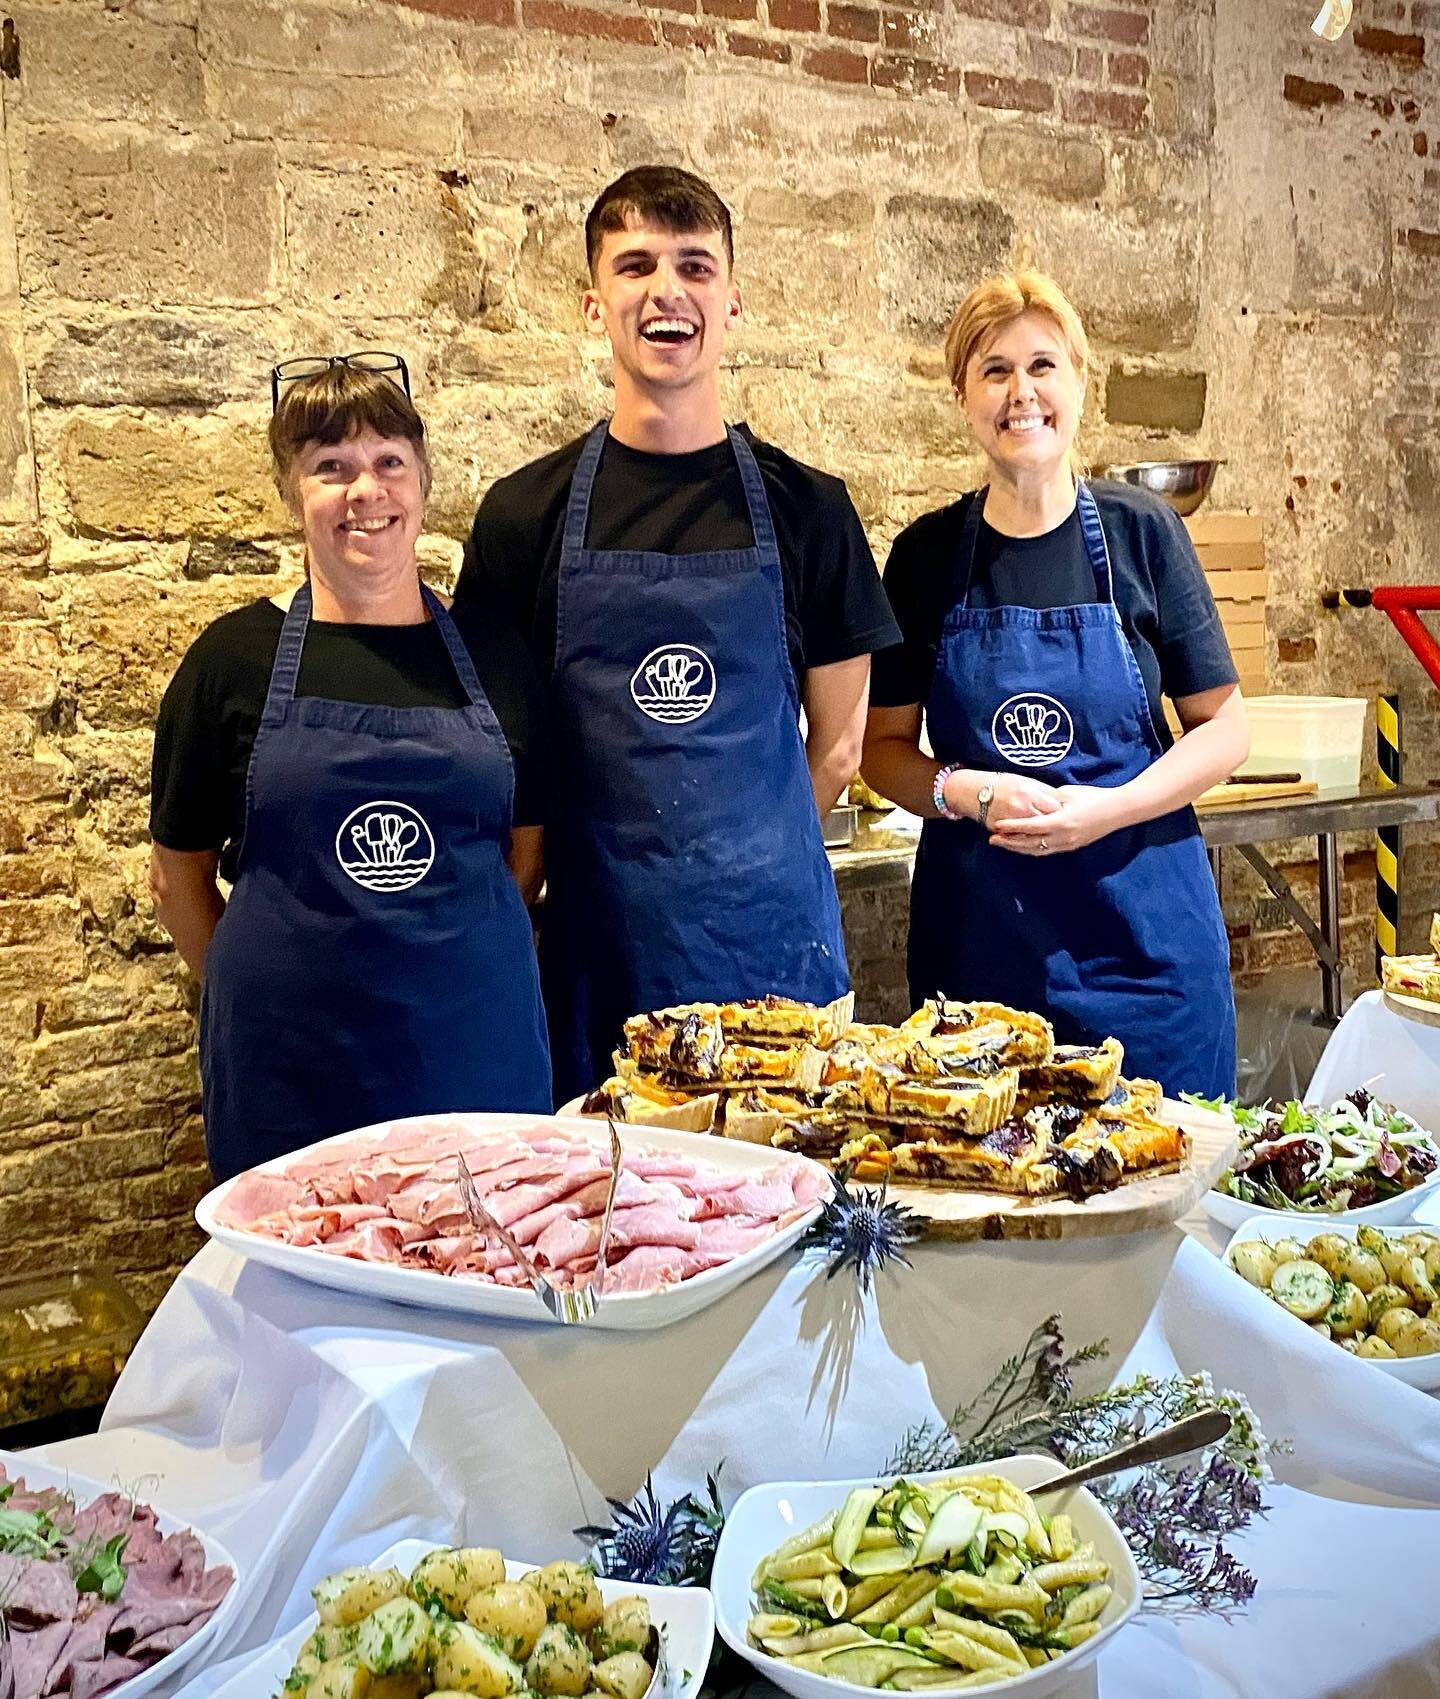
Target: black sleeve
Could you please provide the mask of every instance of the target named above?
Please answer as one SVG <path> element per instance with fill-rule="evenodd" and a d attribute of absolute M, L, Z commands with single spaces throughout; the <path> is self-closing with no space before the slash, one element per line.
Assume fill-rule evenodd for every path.
<path fill-rule="evenodd" d="M 945 564 L 949 556 L 947 515 L 953 510 L 942 510 L 913 523 L 894 539 L 882 582 L 902 641 L 875 656 L 871 674 L 870 704 L 882 708 L 907 706 L 926 701 L 933 678 L 949 583 Z"/>
<path fill-rule="evenodd" d="M 472 603 L 464 606 L 456 603 L 453 610 L 456 624 L 475 663 L 477 674 L 509 745 L 515 772 L 513 824 L 517 826 L 539 825 L 544 822 L 551 753 L 548 705 L 544 688 L 529 651 L 518 632 L 494 605 Z"/>
<path fill-rule="evenodd" d="M 1157 502 L 1151 556 L 1159 633 L 1157 649 L 1162 689 L 1172 699 L 1239 682 L 1237 672 L 1203 568 L 1181 520 L 1169 507 Z"/>
<path fill-rule="evenodd" d="M 891 646 L 898 636 L 865 531 L 846 488 L 840 480 L 824 477 L 824 501 L 815 503 L 816 523 L 805 532 L 799 614 L 806 668 L 822 666 L 873 653 Z"/>
<path fill-rule="evenodd" d="M 515 489 L 515 476 L 494 483 L 481 502 L 464 549 L 462 565 L 452 594 L 456 614 L 491 604 L 500 607 L 515 630 L 528 632 L 533 619 L 535 594 L 540 568 L 537 516 Z"/>
<path fill-rule="evenodd" d="M 211 627 L 197 639 L 183 658 L 163 696 L 158 715 L 152 757 L 150 832 L 153 842 L 177 851 L 221 850 L 237 830 L 233 791 L 237 705 L 234 692 L 227 685 L 222 652 Z"/>

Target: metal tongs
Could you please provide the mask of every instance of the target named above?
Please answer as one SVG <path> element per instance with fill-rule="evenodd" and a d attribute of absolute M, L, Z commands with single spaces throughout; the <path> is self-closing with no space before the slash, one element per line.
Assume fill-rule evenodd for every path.
<path fill-rule="evenodd" d="M 585 1285 L 567 1289 L 559 1288 L 538 1268 L 511 1233 L 491 1213 L 481 1199 L 462 1152 L 456 1152 L 460 1194 L 473 1228 L 483 1237 L 494 1236 L 509 1251 L 526 1280 L 554 1319 L 565 1325 L 588 1322 L 594 1315 L 602 1297 L 614 1204 L 622 1165 L 622 1149 L 614 1121 L 607 1116 L 609 1124 L 611 1169 L 596 1256 L 596 1266 Z"/>

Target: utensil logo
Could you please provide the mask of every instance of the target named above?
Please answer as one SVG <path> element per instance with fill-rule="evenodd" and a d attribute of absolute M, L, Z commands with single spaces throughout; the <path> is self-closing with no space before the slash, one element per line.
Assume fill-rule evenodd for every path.
<path fill-rule="evenodd" d="M 997 752 L 1012 764 L 1024 767 L 1041 767 L 1055 764 L 1069 752 L 1074 740 L 1073 720 L 1062 702 L 1043 693 L 1026 692 L 1011 697 L 1001 704 L 992 718 L 991 737 Z"/>
<path fill-rule="evenodd" d="M 685 644 L 665 644 L 651 651 L 637 667 L 630 680 L 630 692 L 636 704 L 648 717 L 666 724 L 680 724 L 695 720 L 707 710 L 713 701 L 716 689 L 716 673 L 709 658 L 701 649 Z"/>
<path fill-rule="evenodd" d="M 435 858 L 435 842 L 425 819 L 408 804 L 390 800 L 375 800 L 352 811 L 340 825 L 335 844 L 337 858 L 346 875 L 369 891 L 386 892 L 405 890 L 419 882 L 429 870 Z"/>

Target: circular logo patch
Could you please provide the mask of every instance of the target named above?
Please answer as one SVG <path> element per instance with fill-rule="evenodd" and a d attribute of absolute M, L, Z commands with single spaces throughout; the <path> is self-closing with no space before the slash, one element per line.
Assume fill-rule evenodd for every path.
<path fill-rule="evenodd" d="M 1073 720 L 1062 702 L 1039 692 L 1026 692 L 1009 697 L 996 711 L 991 724 L 992 741 L 998 753 L 1012 764 L 1024 767 L 1044 767 L 1060 761 L 1071 749 L 1074 737 Z"/>
<path fill-rule="evenodd" d="M 654 720 L 668 724 L 678 724 L 696 720 L 710 707 L 716 693 L 716 674 L 709 657 L 700 649 L 687 644 L 665 644 L 651 651 L 635 670 L 630 681 L 631 696 L 640 710 Z"/>
<path fill-rule="evenodd" d="M 353 810 L 337 831 L 335 847 L 340 866 L 351 879 L 370 891 L 389 892 L 404 890 L 418 883 L 432 866 L 435 855 L 434 839 L 426 822 L 416 810 L 403 802 L 379 799 Z"/>

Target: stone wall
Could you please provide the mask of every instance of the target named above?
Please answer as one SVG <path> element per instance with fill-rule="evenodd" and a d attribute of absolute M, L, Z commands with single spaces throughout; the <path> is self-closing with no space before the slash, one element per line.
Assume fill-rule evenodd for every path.
<path fill-rule="evenodd" d="M 578 328 L 582 212 L 608 177 L 642 159 L 681 159 L 711 177 L 735 207 L 748 319 L 727 378 L 729 410 L 798 453 L 846 475 L 879 552 L 902 523 L 968 486 L 976 473 L 944 385 L 935 342 L 951 306 L 984 267 L 1030 257 L 1064 279 L 1097 339 L 1084 445 L 1095 459 L 1215 452 L 1229 458 L 1214 499 L 1264 514 L 1272 574 L 1269 673 L 1277 690 L 1404 690 L 1415 769 L 1437 772 L 1440 714 L 1415 665 L 1378 615 L 1319 613 L 1322 586 L 1436 575 L 1427 547 L 1440 514 L 1434 423 L 1440 391 L 1440 81 L 1440 6 L 1430 0 L 1361 0 L 1356 30 L 1332 47 L 1307 33 L 1316 0 L 606 0 L 20 0 L 0 36 L 0 609 L 0 1241 L 17 1270 L 94 1252 L 152 1302 L 195 1239 L 186 1215 L 204 1180 L 192 1048 L 192 996 L 143 895 L 149 730 L 161 689 L 189 639 L 219 611 L 279 585 L 297 564 L 261 455 L 266 367 L 275 354 L 376 344 L 406 351 L 438 451 L 428 559 L 444 578 L 479 495 L 494 476 L 572 436 L 606 407 L 604 350 Z M 1238 877 L 1229 896 L 1241 970 L 1253 976 L 1298 947 Z M 1440 893 L 1440 856 L 1429 841 L 1408 852 L 1410 931 Z M 895 914 L 877 897 L 851 927 L 879 972 Z M 1363 845 L 1355 845 L 1351 948 L 1363 962 L 1369 905 Z"/>

